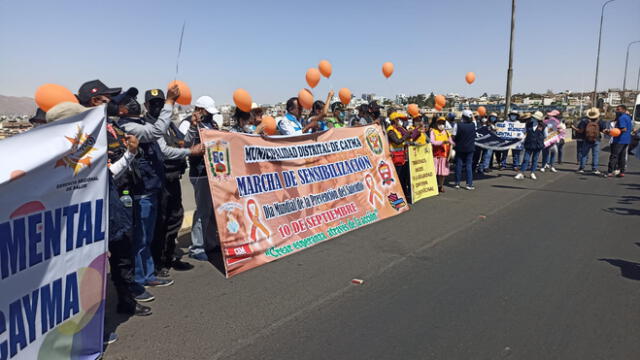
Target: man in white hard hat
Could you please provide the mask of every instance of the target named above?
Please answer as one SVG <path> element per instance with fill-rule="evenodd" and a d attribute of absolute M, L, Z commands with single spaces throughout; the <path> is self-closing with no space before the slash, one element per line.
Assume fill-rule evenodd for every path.
<path fill-rule="evenodd" d="M 193 217 L 191 236 L 192 245 L 189 250 L 189 256 L 194 259 L 207 262 L 206 250 L 212 249 L 218 245 L 217 228 L 204 160 L 203 156 L 189 156 L 189 176 L 194 189 L 196 208 Z M 199 135 L 199 128 L 220 130 L 219 125 L 214 118 L 219 112 L 215 105 L 215 101 L 210 96 L 202 96 L 195 101 L 195 108 L 191 117 L 183 120 L 180 125 L 180 130 L 185 135 L 184 140 L 186 145 L 189 146 L 201 143 Z"/>

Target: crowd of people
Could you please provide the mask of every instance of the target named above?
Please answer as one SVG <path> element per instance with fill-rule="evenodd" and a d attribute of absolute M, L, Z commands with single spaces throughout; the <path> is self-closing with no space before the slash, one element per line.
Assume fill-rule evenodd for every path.
<path fill-rule="evenodd" d="M 180 180 L 186 173 L 194 189 L 196 207 L 191 230 L 191 243 L 188 256 L 196 261 L 208 261 L 208 255 L 219 246 L 215 217 L 203 156 L 205 149 L 199 138 L 199 129 L 212 129 L 261 135 L 264 131 L 262 120 L 265 111 L 254 103 L 249 113 L 236 108 L 230 126 L 224 126 L 220 112 L 211 96 L 201 96 L 195 101 L 193 113 L 175 123 L 171 118 L 181 90 L 175 85 L 165 92 L 161 89 L 148 89 L 144 93 L 142 106 L 137 100 L 138 89 L 109 88 L 98 79 L 82 84 L 77 93 L 79 104 L 67 102 L 56 105 L 46 113 L 41 111 L 31 120 L 36 125 L 69 117 L 105 104 L 107 115 L 109 190 L 109 243 L 111 274 L 118 300 L 117 311 L 128 315 L 147 316 L 153 312 L 146 304 L 154 300 L 152 288 L 169 286 L 174 283 L 169 270 L 186 271 L 194 266 L 181 260 L 176 251 L 177 236 L 183 222 L 182 192 Z M 454 166 L 454 188 L 460 188 L 465 174 L 465 189 L 473 190 L 474 175 L 492 171 L 493 163 L 500 171 L 507 168 L 509 151 L 516 179 L 523 179 L 527 173 L 535 180 L 539 157 L 543 155 L 540 171 L 556 171 L 554 164 L 563 162 L 563 149 L 566 127 L 560 112 L 511 113 L 507 119 L 501 119 L 497 114 L 481 115 L 465 109 L 458 120 L 453 113 L 428 116 L 421 114 L 410 116 L 401 108 L 391 106 L 386 109 L 375 101 L 359 106 L 356 113 L 348 117 L 344 104 L 338 102 L 330 103 L 334 93 L 329 91 L 326 101 L 315 101 L 307 112 L 295 96 L 286 101 L 286 113 L 275 119 L 278 135 L 300 135 L 335 128 L 376 124 L 385 130 L 389 140 L 390 154 L 407 200 L 411 198 L 409 169 L 407 152 L 408 146 L 432 145 L 439 192 L 444 192 L 446 179 L 451 175 L 450 166 Z M 616 121 L 609 124 L 601 120 L 598 109 L 590 109 L 572 129 L 577 139 L 579 172 L 584 172 L 588 156 L 591 152 L 593 173 L 598 175 L 598 154 L 603 135 L 617 127 L 622 134 L 612 138 L 610 162 L 606 176 L 624 176 L 627 150 L 633 134 L 631 120 L 624 106 L 616 108 Z M 493 131 L 499 121 L 513 121 L 525 123 L 525 134 L 521 145 L 510 150 L 494 151 L 476 146 L 476 132 L 481 126 Z M 551 144 L 544 144 L 551 128 L 559 134 L 559 140 Z"/>

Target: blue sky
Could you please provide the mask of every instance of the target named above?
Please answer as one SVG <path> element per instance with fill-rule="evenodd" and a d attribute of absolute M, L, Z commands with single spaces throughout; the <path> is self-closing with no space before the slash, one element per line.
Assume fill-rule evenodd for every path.
<path fill-rule="evenodd" d="M 41 83 L 59 83 L 75 92 L 83 81 L 99 78 L 109 86 L 135 86 L 142 90 L 164 86 L 174 78 L 179 35 L 183 20 L 187 21 L 178 78 L 189 83 L 194 96 L 211 95 L 219 103 L 229 103 L 234 89 L 244 87 L 259 104 L 285 100 L 306 86 L 305 71 L 327 58 L 334 67 L 330 81 L 323 79 L 314 91 L 317 98 L 324 98 L 329 88 L 347 87 L 357 96 L 366 91 L 388 96 L 398 93 L 456 92 L 472 96 L 488 93 L 504 93 L 508 50 L 511 0 L 411 1 L 289 1 L 154 1 L 0 0 L 0 95 L 31 96 Z M 592 89 L 601 0 L 518 0 L 513 83 L 514 92 Z M 606 6 L 599 88 L 622 87 L 626 47 L 629 42 L 640 39 L 640 0 L 618 0 Z M 640 43 L 632 47 L 627 85 L 634 87 L 640 65 Z M 386 61 L 395 63 L 395 74 L 388 80 L 381 75 L 381 64 Z M 464 82 L 466 71 L 475 71 L 478 80 L 471 87 Z"/>

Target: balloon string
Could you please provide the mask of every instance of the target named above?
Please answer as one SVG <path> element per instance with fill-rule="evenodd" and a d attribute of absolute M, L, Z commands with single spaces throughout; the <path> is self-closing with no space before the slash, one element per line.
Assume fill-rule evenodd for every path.
<path fill-rule="evenodd" d="M 181 32 L 179 43 L 178 51 L 176 61 L 176 70 L 175 74 L 174 81 L 177 80 L 177 76 L 179 72 L 179 61 L 181 53 L 183 40 L 184 32 L 186 24 L 186 20 L 184 20 Z"/>

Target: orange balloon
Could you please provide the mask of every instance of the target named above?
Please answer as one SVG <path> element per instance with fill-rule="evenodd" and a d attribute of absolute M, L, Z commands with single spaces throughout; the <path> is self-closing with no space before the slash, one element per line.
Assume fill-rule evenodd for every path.
<path fill-rule="evenodd" d="M 265 133 L 269 135 L 273 135 L 277 134 L 277 131 L 276 122 L 274 118 L 270 116 L 263 116 L 262 119 L 261 123 L 263 127 L 264 133 Z"/>
<path fill-rule="evenodd" d="M 618 128 L 613 128 L 609 130 L 609 135 L 613 137 L 617 137 L 621 135 L 621 130 Z"/>
<path fill-rule="evenodd" d="M 233 100 L 237 107 L 241 110 L 245 112 L 249 112 L 251 111 L 252 99 L 249 93 L 245 90 L 241 88 L 234 90 L 233 96 Z"/>
<path fill-rule="evenodd" d="M 446 103 L 446 98 L 442 95 L 436 95 L 435 98 L 435 103 L 436 105 L 440 105 L 440 107 L 444 107 Z"/>
<path fill-rule="evenodd" d="M 190 89 L 186 83 L 182 81 L 178 80 L 173 80 L 175 81 L 171 81 L 168 85 L 168 88 L 170 88 L 175 84 L 176 86 L 177 84 L 180 91 L 180 95 L 177 99 L 176 102 L 181 105 L 190 105 L 192 100 L 192 95 Z"/>
<path fill-rule="evenodd" d="M 382 67 L 382 71 L 384 76 L 387 78 L 389 78 L 392 74 L 394 71 L 394 67 L 393 63 L 389 62 L 385 62 Z"/>
<path fill-rule="evenodd" d="M 306 80 L 308 84 L 311 88 L 313 88 L 319 83 L 321 76 L 320 72 L 318 69 L 314 68 L 309 68 L 306 73 Z"/>
<path fill-rule="evenodd" d="M 472 72 L 468 72 L 465 77 L 466 82 L 469 84 L 471 84 L 475 81 L 476 77 L 474 73 Z"/>
<path fill-rule="evenodd" d="M 441 106 L 436 104 L 434 108 L 438 111 L 440 111 L 444 108 Z"/>
<path fill-rule="evenodd" d="M 306 109 L 311 109 L 314 101 L 313 95 L 310 90 L 306 89 L 301 89 L 298 95 L 298 100 L 301 105 Z"/>
<path fill-rule="evenodd" d="M 480 116 L 485 116 L 487 112 L 486 108 L 483 106 L 479 106 L 481 107 L 478 107 L 477 111 Z"/>
<path fill-rule="evenodd" d="M 36 91 L 34 97 L 35 101 L 39 108 L 46 112 L 53 107 L 58 104 L 64 102 L 69 102 L 78 103 L 78 99 L 76 97 L 71 91 L 64 87 L 60 85 L 54 84 L 44 84 L 39 87 Z"/>
<path fill-rule="evenodd" d="M 409 104 L 407 110 L 407 111 L 412 117 L 416 117 L 418 116 L 420 112 L 419 108 L 417 104 Z"/>
<path fill-rule="evenodd" d="M 352 96 L 352 94 L 348 88 L 341 88 L 339 91 L 339 97 L 342 104 L 347 105 L 350 103 Z"/>
<path fill-rule="evenodd" d="M 318 66 L 318 68 L 320 72 L 324 77 L 328 78 L 331 76 L 332 72 L 332 66 L 329 61 L 325 60 L 321 60 Z"/>

